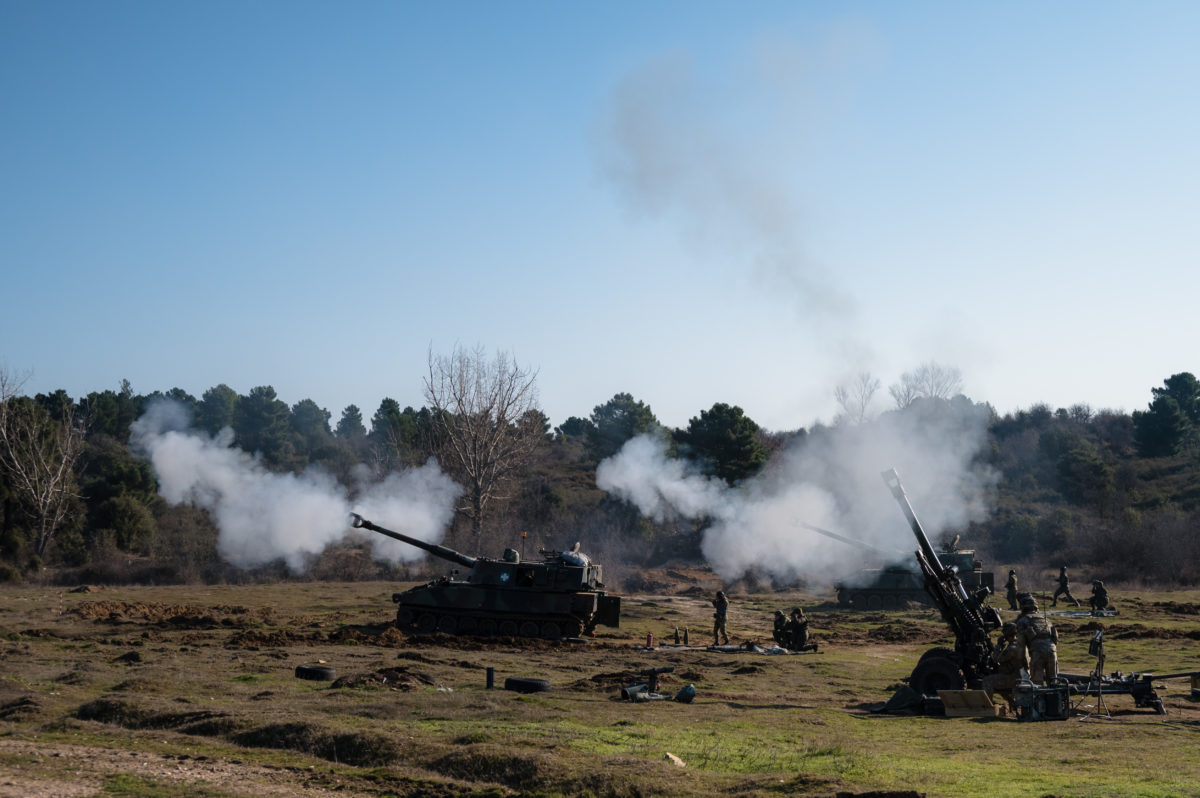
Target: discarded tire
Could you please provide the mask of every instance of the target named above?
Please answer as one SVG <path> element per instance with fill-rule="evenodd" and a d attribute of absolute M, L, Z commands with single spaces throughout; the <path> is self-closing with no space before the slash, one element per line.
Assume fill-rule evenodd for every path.
<path fill-rule="evenodd" d="M 295 672 L 295 676 L 302 679 L 320 681 L 325 681 L 332 680 L 336 677 L 336 673 L 335 669 L 325 666 L 301 665 L 296 667 Z"/>
<path fill-rule="evenodd" d="M 510 677 L 505 680 L 504 689 L 522 693 L 532 693 L 546 691 L 551 688 L 549 681 L 543 679 L 515 677 Z"/>

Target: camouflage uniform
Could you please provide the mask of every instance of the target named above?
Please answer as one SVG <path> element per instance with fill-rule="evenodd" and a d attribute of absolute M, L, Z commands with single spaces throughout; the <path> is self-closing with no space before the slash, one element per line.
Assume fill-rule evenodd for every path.
<path fill-rule="evenodd" d="M 1056 606 L 1058 598 L 1061 595 L 1067 600 L 1073 601 L 1076 607 L 1080 607 L 1080 602 L 1071 593 L 1069 589 L 1069 579 L 1065 566 L 1061 566 L 1058 579 L 1059 585 L 1053 595 L 1052 606 Z"/>
<path fill-rule="evenodd" d="M 1019 610 L 1018 601 L 1018 584 L 1015 570 L 1010 570 L 1007 581 L 1005 585 L 1006 591 L 1006 597 L 1011 610 Z"/>
<path fill-rule="evenodd" d="M 1045 617 L 1037 615 L 1038 609 L 1036 602 L 1031 595 L 1025 593 L 1020 602 L 1022 614 L 1016 620 L 1018 642 L 1027 648 L 1029 657 L 1029 672 L 1031 681 L 1038 684 L 1047 684 L 1054 681 L 1058 676 L 1056 645 L 1058 637 L 1057 632 Z"/>
<path fill-rule="evenodd" d="M 713 630 L 714 640 L 714 645 L 718 644 L 722 638 L 725 645 L 729 644 L 729 640 L 726 628 L 726 621 L 729 602 L 723 591 L 718 591 L 712 602 L 715 610 L 714 615 L 714 626 Z"/>
<path fill-rule="evenodd" d="M 774 614 L 773 632 L 772 636 L 776 644 L 786 648 L 788 642 L 787 629 L 787 620 L 781 610 L 776 610 Z"/>
<path fill-rule="evenodd" d="M 1029 666 L 1025 644 L 1018 639 L 1016 623 L 1009 622 L 1003 625 L 1003 636 L 998 645 L 997 672 L 982 677 L 982 687 L 988 694 L 990 699 L 997 691 L 1012 706 L 1012 689 L 1016 684 L 1022 670 L 1027 670 Z"/>
<path fill-rule="evenodd" d="M 1093 612 L 1097 612 L 1109 608 L 1109 603 L 1107 591 L 1100 579 L 1093 582 L 1092 595 L 1089 602 Z"/>
<path fill-rule="evenodd" d="M 786 646 L 791 651 L 817 651 L 817 643 L 809 643 L 809 622 L 802 608 L 797 607 L 793 609 L 791 617 L 788 622 L 786 630 L 786 635 L 789 641 Z"/>

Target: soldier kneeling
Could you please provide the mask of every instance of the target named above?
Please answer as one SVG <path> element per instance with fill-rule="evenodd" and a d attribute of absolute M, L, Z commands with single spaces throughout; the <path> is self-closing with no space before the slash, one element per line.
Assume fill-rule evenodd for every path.
<path fill-rule="evenodd" d="M 786 633 L 788 641 L 785 647 L 796 652 L 810 651 L 817 652 L 819 645 L 815 642 L 809 643 L 809 622 L 801 607 L 795 607 L 792 612 L 791 616 L 786 626 Z"/>
<path fill-rule="evenodd" d="M 1003 624 L 1001 638 L 997 645 L 998 650 L 997 659 L 998 670 L 983 677 L 982 686 L 991 700 L 997 692 L 1006 700 L 1010 711 L 1015 713 L 1012 691 L 1021 675 L 1021 671 L 1028 669 L 1028 661 L 1024 644 L 1018 641 L 1017 625 L 1011 621 Z"/>

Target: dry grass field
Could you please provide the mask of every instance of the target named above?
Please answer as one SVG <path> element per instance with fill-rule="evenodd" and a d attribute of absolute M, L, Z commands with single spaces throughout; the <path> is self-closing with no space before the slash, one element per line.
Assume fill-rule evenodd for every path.
<path fill-rule="evenodd" d="M 390 626 L 392 583 L 94 589 L 83 593 L 16 585 L 0 592 L 0 796 L 199 796 L 684 795 L 1177 796 L 1200 794 L 1200 708 L 1186 679 L 1165 682 L 1166 716 L 1134 707 L 1128 695 L 1106 698 L 1111 717 L 1101 717 L 1093 696 L 1068 721 L 1024 723 L 1009 719 L 878 715 L 869 711 L 888 699 L 927 647 L 951 642 L 933 610 L 856 614 L 802 593 L 731 595 L 730 633 L 738 641 L 768 641 L 771 610 L 804 604 L 821 647 L 820 653 L 785 656 L 705 651 L 710 620 L 708 585 L 660 574 L 661 594 L 625 596 L 623 626 L 583 643 L 407 637 Z M 1107 670 L 1174 672 L 1199 668 L 1200 591 L 1113 593 L 1121 616 L 1107 620 Z M 621 701 L 618 691 L 644 668 L 666 666 L 664 693 L 694 683 L 698 697 L 691 703 Z M 1058 617 L 1062 670 L 1091 671 L 1087 619 Z M 669 639 L 677 627 L 691 629 L 694 648 L 644 650 L 647 634 Z M 546 678 L 553 689 L 528 695 L 502 689 L 507 677 Z M 337 682 L 296 679 L 297 665 L 334 667 Z M 488 667 L 494 669 L 496 689 L 485 687 Z"/>

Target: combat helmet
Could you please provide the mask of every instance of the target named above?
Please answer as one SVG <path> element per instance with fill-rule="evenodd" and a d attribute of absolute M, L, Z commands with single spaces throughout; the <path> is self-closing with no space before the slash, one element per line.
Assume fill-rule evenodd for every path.
<path fill-rule="evenodd" d="M 1017 634 L 1018 629 L 1016 624 L 1011 621 L 1004 623 L 1001 628 L 1002 636 L 1006 637 Z"/>
<path fill-rule="evenodd" d="M 1019 605 L 1022 612 L 1038 612 L 1038 606 L 1035 597 L 1030 593 L 1023 593 L 1018 598 Z"/>

